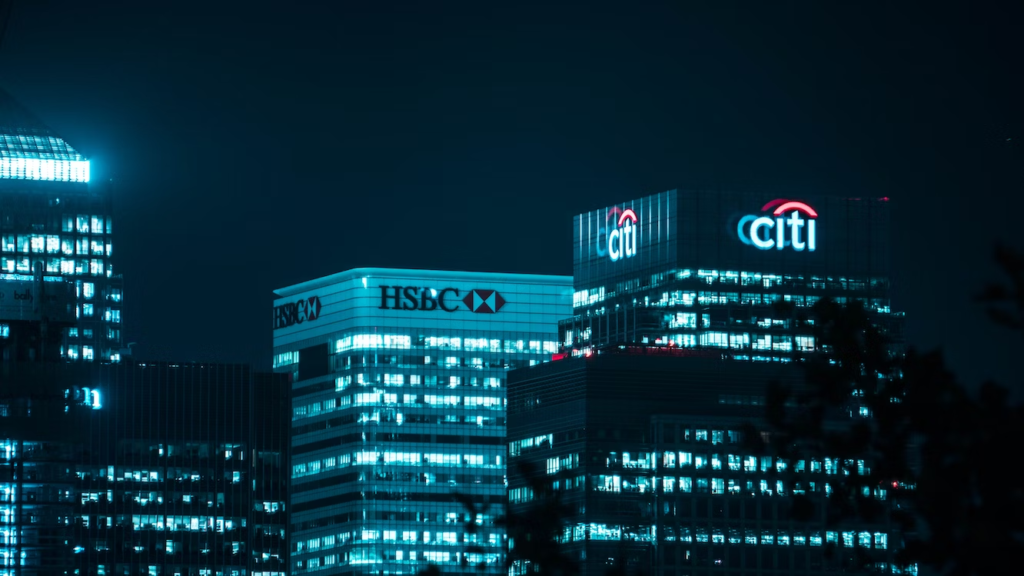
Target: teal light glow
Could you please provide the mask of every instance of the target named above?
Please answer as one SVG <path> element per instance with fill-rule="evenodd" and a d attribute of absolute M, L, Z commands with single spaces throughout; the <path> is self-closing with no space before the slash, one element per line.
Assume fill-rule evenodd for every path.
<path fill-rule="evenodd" d="M 90 162 L 86 160 L 64 160 L 25 158 L 16 158 L 0 157 L 0 179 L 13 179 L 88 183 L 90 178 Z"/>

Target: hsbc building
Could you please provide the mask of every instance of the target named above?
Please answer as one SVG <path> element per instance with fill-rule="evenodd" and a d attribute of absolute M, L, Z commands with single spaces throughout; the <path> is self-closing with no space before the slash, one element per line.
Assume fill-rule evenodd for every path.
<path fill-rule="evenodd" d="M 466 565 L 480 566 L 485 573 L 502 574 L 504 533 L 495 521 L 504 514 L 506 461 L 505 431 L 506 381 L 508 371 L 549 361 L 558 351 L 558 321 L 572 314 L 572 277 L 366 268 L 356 269 L 277 290 L 273 309 L 274 369 L 292 377 L 291 491 L 289 503 L 293 573 L 326 570 L 330 573 L 414 573 L 432 563 L 447 571 L 462 571 Z M 480 511 L 475 532 L 466 531 L 465 506 L 451 497 L 454 492 L 470 495 Z"/>

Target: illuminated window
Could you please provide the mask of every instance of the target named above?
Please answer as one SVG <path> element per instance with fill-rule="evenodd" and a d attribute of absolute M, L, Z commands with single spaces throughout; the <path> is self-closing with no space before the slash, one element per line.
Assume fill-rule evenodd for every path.
<path fill-rule="evenodd" d="M 724 479 L 713 478 L 712 481 L 712 494 L 720 495 L 725 493 L 725 484 Z"/>

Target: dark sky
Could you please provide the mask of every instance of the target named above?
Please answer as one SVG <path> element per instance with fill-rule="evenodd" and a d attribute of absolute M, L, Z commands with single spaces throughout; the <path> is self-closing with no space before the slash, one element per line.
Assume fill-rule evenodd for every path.
<path fill-rule="evenodd" d="M 1024 19 L 1020 2 L 840 3 L 759 3 L 598 4 L 315 2 L 95 2 L 42 0 L 18 2 L 0 56 L 0 84 L 93 160 L 94 180 L 116 180 L 115 258 L 126 279 L 126 334 L 140 356 L 159 359 L 268 362 L 272 289 L 359 266 L 404 267 L 571 274 L 571 218 L 575 213 L 670 188 L 786 187 L 816 193 L 892 197 L 898 307 L 908 312 L 908 340 L 920 348 L 942 347 L 967 383 L 993 376 L 1024 390 L 1014 359 L 1020 336 L 992 328 L 970 296 L 999 275 L 989 255 L 996 238 L 1023 247 L 1024 183 L 1022 66 Z"/>

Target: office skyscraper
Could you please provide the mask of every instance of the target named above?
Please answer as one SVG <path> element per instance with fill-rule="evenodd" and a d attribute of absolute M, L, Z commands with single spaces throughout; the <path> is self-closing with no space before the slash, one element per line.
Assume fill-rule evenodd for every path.
<path fill-rule="evenodd" d="M 76 462 L 75 505 L 75 566 L 79 574 L 95 576 L 128 576 L 138 574 L 162 576 L 283 576 L 287 573 L 288 383 L 284 375 L 254 372 L 242 365 L 150 363 L 128 361 L 94 368 L 92 376 L 104 405 L 92 415 L 90 426 L 83 430 L 86 451 Z"/>
<path fill-rule="evenodd" d="M 115 362 L 120 360 L 122 295 L 121 280 L 111 267 L 112 243 L 112 206 L 109 186 L 90 183 L 90 161 L 28 112 L 7 93 L 0 89 L 0 345 L 5 360 L 56 358 L 89 362 Z"/>
<path fill-rule="evenodd" d="M 517 512 L 528 508 L 537 496 L 534 485 L 560 493 L 572 513 L 560 540 L 567 555 L 581 563 L 584 574 L 603 574 L 614 565 L 638 572 L 685 576 L 719 574 L 824 573 L 847 561 L 868 561 L 887 571 L 892 568 L 894 534 L 886 519 L 872 525 L 828 527 L 823 519 L 796 523 L 790 516 L 789 497 L 796 492 L 823 498 L 845 464 L 828 457 L 788 462 L 749 452 L 742 443 L 743 424 L 763 425 L 766 384 L 773 379 L 799 384 L 801 373 L 793 361 L 799 354 L 825 354 L 813 337 L 813 324 L 799 322 L 776 305 L 786 303 L 801 312 L 827 296 L 839 302 L 863 301 L 876 323 L 899 342 L 902 315 L 891 312 L 889 292 L 888 199 L 786 198 L 755 194 L 671 191 L 580 215 L 574 221 L 574 313 L 560 323 L 561 361 L 512 372 L 509 381 L 510 506 Z M 518 474 L 520 462 L 532 464 L 531 478 Z M 866 471 L 871 462 L 855 462 L 854 473 Z M 871 496 L 884 500 L 887 490 L 880 486 Z M 822 550 L 831 544 L 838 552 L 829 559 Z M 855 408 L 852 418 L 871 417 Z"/>
<path fill-rule="evenodd" d="M 0 576 L 66 574 L 74 569 L 75 466 L 84 453 L 83 434 L 88 427 L 92 413 L 102 405 L 99 393 L 84 384 L 93 381 L 83 367 L 58 363 L 0 362 Z"/>
<path fill-rule="evenodd" d="M 274 367 L 292 376 L 292 438 L 291 475 L 292 573 L 358 574 L 413 574 L 432 563 L 445 572 L 504 572 L 504 531 L 494 523 L 505 511 L 505 386 L 509 370 L 548 361 L 557 350 L 556 322 L 571 312 L 571 280 L 566 277 L 379 269 L 356 269 L 279 290 L 274 310 Z M 473 512 L 456 497 L 467 495 Z"/>

